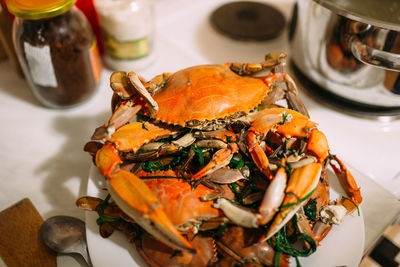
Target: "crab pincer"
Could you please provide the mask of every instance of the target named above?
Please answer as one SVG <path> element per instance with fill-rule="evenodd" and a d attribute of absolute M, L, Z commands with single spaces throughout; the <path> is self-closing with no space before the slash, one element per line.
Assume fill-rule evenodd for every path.
<path fill-rule="evenodd" d="M 108 178 L 107 188 L 111 196 L 123 212 L 135 220 L 141 227 L 161 241 L 176 249 L 195 253 L 191 244 L 178 231 L 169 219 L 165 213 L 162 206 L 154 194 L 141 179 L 134 174 L 128 171 L 119 169 L 109 175 Z"/>
<path fill-rule="evenodd" d="M 158 137 L 172 134 L 173 132 L 169 130 L 161 128 L 149 123 L 142 125 L 142 123 L 132 123 L 119 128 L 110 139 L 105 139 L 105 143 L 96 153 L 95 158 L 95 162 L 101 173 L 106 177 L 108 190 L 111 196 L 124 213 L 131 217 L 142 227 L 161 241 L 176 249 L 194 252 L 191 245 L 179 232 L 164 212 L 163 207 L 155 195 L 141 179 L 134 174 L 119 167 L 124 163 L 120 156 L 120 152 L 127 151 L 132 151 L 136 152 L 142 145 Z M 131 138 L 133 134 L 135 138 Z"/>
<path fill-rule="evenodd" d="M 305 116 L 293 110 L 281 108 L 270 108 L 258 112 L 252 116 L 252 122 L 246 138 L 246 142 L 250 153 L 255 163 L 260 170 L 267 178 L 272 179 L 273 176 L 269 168 L 269 161 L 267 156 L 260 145 L 261 141 L 265 139 L 268 133 L 271 131 L 277 132 L 285 137 L 308 137 L 311 131 L 317 124 L 311 121 Z M 328 151 L 327 142 L 326 144 L 321 141 L 317 145 L 323 145 L 323 151 Z M 312 150 L 316 145 L 309 146 Z M 316 143 L 317 136 L 314 140 L 313 144 Z"/>
<path fill-rule="evenodd" d="M 330 165 L 334 171 L 340 182 L 342 186 L 345 190 L 349 197 L 343 197 L 339 200 L 337 200 L 335 204 L 323 206 L 320 211 L 321 221 L 327 225 L 334 224 L 340 224 L 344 216 L 351 213 L 358 208 L 362 201 L 362 197 L 358 186 L 354 178 L 350 172 L 341 160 L 334 155 L 331 155 L 329 158 Z M 333 162 L 337 162 L 336 166 Z"/>
<path fill-rule="evenodd" d="M 285 191 L 285 197 L 279 211 L 271 225 L 265 238 L 266 240 L 273 236 L 277 232 L 290 220 L 300 207 L 304 205 L 307 202 L 305 200 L 309 198 L 317 185 L 321 174 L 322 167 L 321 163 L 312 163 L 302 167 L 294 170 L 289 180 L 288 185 Z"/>
<path fill-rule="evenodd" d="M 222 129 L 214 131 L 207 133 L 201 134 L 201 137 L 215 138 L 227 143 L 227 148 L 223 148 L 218 150 L 213 156 L 210 162 L 199 171 L 192 176 L 192 179 L 198 180 L 214 172 L 219 169 L 226 167 L 230 162 L 233 156 L 240 149 L 236 143 L 237 139 L 236 135 L 232 132 L 227 130 L 220 130 Z"/>

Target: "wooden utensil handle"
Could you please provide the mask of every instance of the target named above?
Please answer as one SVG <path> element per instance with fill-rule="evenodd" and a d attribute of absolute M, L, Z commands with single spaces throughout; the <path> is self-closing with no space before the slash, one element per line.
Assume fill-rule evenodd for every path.
<path fill-rule="evenodd" d="M 8 208 L 0 213 L 0 256 L 8 267 L 33 266 L 31 267 L 44 266 L 49 267 L 56 266 L 56 256 L 40 241 L 39 230 L 43 222 L 42 218 L 32 203 L 27 197 L 19 202 Z"/>

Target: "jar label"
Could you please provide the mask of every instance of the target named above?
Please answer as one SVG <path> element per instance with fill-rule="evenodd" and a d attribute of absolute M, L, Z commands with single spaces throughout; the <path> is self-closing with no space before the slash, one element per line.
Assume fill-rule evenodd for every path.
<path fill-rule="evenodd" d="M 24 49 L 30 73 L 34 83 L 41 86 L 52 87 L 56 87 L 58 86 L 51 58 L 50 49 L 48 45 L 41 47 L 37 47 L 33 46 L 26 42 L 24 42 Z"/>
<path fill-rule="evenodd" d="M 103 40 L 106 52 L 108 54 L 115 59 L 124 60 L 133 60 L 138 59 L 144 57 L 148 55 L 150 51 L 150 46 L 148 38 L 144 37 L 140 39 L 129 41 L 119 41 L 113 36 L 109 34 L 103 29 L 102 34 Z"/>

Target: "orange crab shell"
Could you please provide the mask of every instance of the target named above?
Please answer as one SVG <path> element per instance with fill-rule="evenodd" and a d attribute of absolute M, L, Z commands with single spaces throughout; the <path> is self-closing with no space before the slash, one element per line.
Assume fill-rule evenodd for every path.
<path fill-rule="evenodd" d="M 139 122 L 132 122 L 134 123 L 127 124 L 120 128 L 113 134 L 111 138 L 105 140 L 115 144 L 116 148 L 120 151 L 134 150 L 132 152 L 136 153 L 142 145 L 147 143 L 156 138 L 162 136 L 167 136 L 172 134 L 176 132 L 167 129 L 161 128 L 153 124 L 146 122 L 141 123 Z"/>
<path fill-rule="evenodd" d="M 195 219 L 203 217 L 203 218 L 216 217 L 221 215 L 219 210 L 214 208 L 212 201 L 200 201 L 202 196 L 215 192 L 215 191 L 201 184 L 194 189 L 192 189 L 188 182 L 181 179 L 173 178 L 160 178 L 158 179 L 143 179 L 143 180 L 149 188 L 155 195 L 163 207 L 163 209 L 174 225 L 180 225 L 186 222 L 195 220 Z M 170 170 L 168 171 L 160 171 L 152 173 L 149 173 L 142 171 L 137 174 L 139 177 L 144 178 L 151 176 L 162 176 L 169 177 L 167 176 L 175 177 L 180 176 L 174 171 Z M 233 195 L 229 195 L 230 192 L 226 192 L 223 196 L 233 198 Z"/>
<path fill-rule="evenodd" d="M 167 123 L 185 126 L 185 123 L 191 120 L 203 121 L 216 119 L 231 115 L 238 111 L 242 111 L 246 113 L 253 109 L 266 97 L 270 90 L 262 79 L 248 76 L 241 76 L 231 71 L 227 65 L 202 65 L 181 70 L 171 75 L 167 81 L 166 85 L 153 96 L 160 108 L 155 118 Z"/>

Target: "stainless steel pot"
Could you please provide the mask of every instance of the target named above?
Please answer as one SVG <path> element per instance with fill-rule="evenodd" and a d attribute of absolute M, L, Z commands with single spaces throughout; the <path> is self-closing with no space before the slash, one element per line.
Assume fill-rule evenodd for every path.
<path fill-rule="evenodd" d="M 309 79 L 321 87 L 336 95 L 354 102 L 361 103 L 371 107 L 400 108 L 400 1 L 394 0 L 298 0 L 294 10 L 290 39 L 291 55 L 295 66 Z"/>

